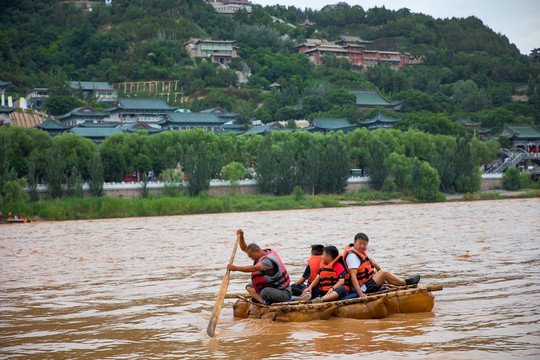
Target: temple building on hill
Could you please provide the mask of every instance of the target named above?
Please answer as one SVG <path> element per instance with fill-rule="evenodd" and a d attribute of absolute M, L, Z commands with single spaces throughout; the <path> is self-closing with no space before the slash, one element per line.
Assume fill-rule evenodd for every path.
<path fill-rule="evenodd" d="M 381 107 L 388 110 L 400 111 L 403 103 L 402 101 L 393 101 L 386 98 L 376 90 L 354 90 L 350 92 L 356 96 L 356 104 L 360 111 L 366 109 L 370 109 L 374 108 Z"/>
<path fill-rule="evenodd" d="M 237 48 L 234 44 L 235 40 L 221 40 L 199 39 L 192 39 L 184 44 L 186 50 L 191 58 L 209 58 L 214 63 L 223 64 L 227 64 L 231 63 L 232 59 L 238 57 Z"/>
<path fill-rule="evenodd" d="M 90 101 L 94 100 L 98 102 L 114 102 L 118 99 L 118 94 L 116 90 L 107 82 L 100 82 L 78 81 L 70 81 L 69 86 L 74 94 L 79 95 L 78 97 L 86 101 Z"/>
<path fill-rule="evenodd" d="M 315 118 L 312 122 L 310 126 L 303 129 L 312 133 L 319 133 L 324 135 L 328 133 L 333 131 L 335 132 L 339 131 L 343 131 L 343 133 L 348 133 L 353 131 L 356 129 L 356 125 L 351 124 L 346 118 Z"/>
<path fill-rule="evenodd" d="M 112 121 L 119 121 L 123 122 L 136 121 L 159 121 L 164 119 L 171 113 L 178 109 L 179 107 L 170 106 L 161 98 L 154 99 L 134 98 L 119 98 L 115 103 L 113 108 L 105 110 L 109 115 L 109 117 L 103 120 Z"/>
<path fill-rule="evenodd" d="M 342 35 L 334 42 L 328 42 L 315 39 L 308 39 L 304 42 L 295 46 L 299 53 L 305 53 L 314 65 L 321 65 L 325 57 L 331 56 L 341 59 L 345 59 L 354 65 L 367 67 L 376 65 L 379 63 L 388 63 L 392 69 L 396 70 L 405 65 L 413 65 L 422 63 L 422 59 L 417 59 L 409 53 L 402 53 L 389 51 L 369 50 L 364 49 L 372 42 L 367 41 L 355 36 L 348 36 Z"/>
<path fill-rule="evenodd" d="M 512 149 L 516 150 L 520 149 L 525 151 L 528 153 L 539 153 L 540 147 L 540 132 L 534 125 L 518 124 L 510 124 L 504 123 L 503 129 L 501 133 L 492 138 L 497 139 L 500 137 L 506 137 L 510 142 Z"/>
<path fill-rule="evenodd" d="M 471 119 L 467 118 L 461 118 L 457 121 L 464 127 L 470 129 L 472 129 L 474 133 L 474 136 L 480 138 L 484 138 L 489 137 L 491 133 L 491 129 L 489 128 L 485 128 L 481 127 L 481 123 L 479 122 L 472 121 Z"/>
<path fill-rule="evenodd" d="M 69 130 L 73 127 L 72 126 L 64 125 L 57 122 L 50 117 L 42 123 L 36 126 L 35 127 L 41 130 L 43 130 L 47 132 L 50 136 L 55 136 L 60 135 Z"/>
<path fill-rule="evenodd" d="M 359 125 L 365 127 L 369 130 L 375 130 L 380 128 L 387 129 L 392 129 L 396 123 L 402 120 L 402 119 L 386 116 L 379 111 L 377 115 L 370 119 L 363 121 L 359 122 Z"/>
<path fill-rule="evenodd" d="M 88 122 L 91 123 L 98 123 L 102 121 L 110 115 L 104 112 L 98 111 L 89 106 L 84 106 L 74 109 L 67 113 L 59 116 L 56 116 L 56 120 L 60 121 L 62 124 L 74 126 L 79 124 Z"/>
<path fill-rule="evenodd" d="M 250 15 L 252 11 L 252 5 L 251 1 L 239 0 L 227 0 L 223 1 L 209 0 L 204 1 L 208 3 L 213 6 L 215 11 L 220 14 L 233 16 L 232 15 L 236 12 L 240 10 L 245 10 Z"/>
<path fill-rule="evenodd" d="M 197 128 L 203 129 L 204 131 L 220 132 L 224 131 L 223 125 L 229 121 L 219 117 L 212 113 L 199 113 L 169 113 L 165 119 L 157 123 L 162 127 L 163 130 L 189 130 Z"/>

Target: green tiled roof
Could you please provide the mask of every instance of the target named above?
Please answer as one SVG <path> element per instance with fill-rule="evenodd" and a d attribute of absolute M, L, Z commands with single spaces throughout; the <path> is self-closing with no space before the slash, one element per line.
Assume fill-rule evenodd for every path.
<path fill-rule="evenodd" d="M 0 79 L 0 88 L 6 88 L 12 84 L 11 82 L 1 81 Z"/>
<path fill-rule="evenodd" d="M 35 127 L 46 131 L 49 130 L 65 130 L 70 129 L 73 127 L 61 124 L 60 124 L 49 117 L 49 118 L 42 123 Z"/>
<path fill-rule="evenodd" d="M 505 136 L 507 132 L 509 136 L 514 136 L 519 138 L 536 139 L 540 139 L 540 132 L 532 125 L 510 124 L 505 124 L 504 126 L 503 133 L 500 135 Z"/>
<path fill-rule="evenodd" d="M 284 130 L 283 126 L 276 122 L 272 123 L 271 123 L 259 125 L 254 126 L 244 133 L 247 135 L 258 134 L 263 134 L 268 131 L 280 131 Z"/>
<path fill-rule="evenodd" d="M 119 128 L 102 128 L 94 127 L 90 128 L 84 127 L 76 127 L 71 130 L 71 132 L 83 137 L 92 138 L 104 138 L 111 135 L 122 132 Z"/>
<path fill-rule="evenodd" d="M 458 120 L 459 123 L 464 126 L 480 126 L 481 124 L 480 122 L 476 122 L 471 120 L 472 119 L 466 118 L 462 118 Z"/>
<path fill-rule="evenodd" d="M 381 94 L 376 90 L 358 90 L 350 92 L 356 96 L 356 105 L 361 106 L 376 106 L 391 107 L 395 107 L 401 104 L 401 101 L 392 101 L 387 99 Z"/>
<path fill-rule="evenodd" d="M 67 113 L 56 117 L 59 120 L 67 118 L 71 116 L 92 117 L 101 117 L 103 118 L 108 116 L 108 114 L 101 112 L 95 110 L 88 106 L 85 106 L 74 109 Z M 85 112 L 84 109 L 88 109 Z"/>
<path fill-rule="evenodd" d="M 395 123 L 401 121 L 401 119 L 395 118 L 391 118 L 379 112 L 376 116 L 371 119 L 359 122 L 359 124 L 364 125 L 368 125 L 373 124 L 378 122 L 387 123 Z"/>
<path fill-rule="evenodd" d="M 107 82 L 99 82 L 77 81 L 71 81 L 70 80 L 69 85 L 72 89 L 93 90 L 100 90 L 115 91 L 115 89 Z"/>
<path fill-rule="evenodd" d="M 152 110 L 173 111 L 179 108 L 177 107 L 169 106 L 163 99 L 159 98 L 155 99 L 153 98 L 119 98 L 117 108 L 125 110 Z"/>
<path fill-rule="evenodd" d="M 223 124 L 228 121 L 219 117 L 212 113 L 171 113 L 166 116 L 168 116 L 168 120 L 163 120 L 159 123 L 163 123 L 167 122 L 175 124 L 200 124 L 219 125 Z"/>
<path fill-rule="evenodd" d="M 313 121 L 313 126 L 329 130 L 333 130 L 345 128 L 353 126 L 347 119 L 343 118 L 315 118 Z"/>

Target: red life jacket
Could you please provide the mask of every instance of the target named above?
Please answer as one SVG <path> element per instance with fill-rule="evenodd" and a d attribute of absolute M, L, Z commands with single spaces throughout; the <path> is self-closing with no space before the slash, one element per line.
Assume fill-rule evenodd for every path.
<path fill-rule="evenodd" d="M 321 264 L 321 268 L 319 273 L 320 279 L 319 287 L 320 291 L 325 292 L 329 291 L 338 281 L 338 275 L 334 268 L 336 264 L 341 263 L 346 272 L 345 283 L 344 285 L 348 292 L 349 289 L 349 280 L 350 275 L 347 267 L 341 255 L 338 255 L 329 265 Z"/>
<path fill-rule="evenodd" d="M 321 256 L 311 256 L 308 260 L 308 265 L 310 269 L 310 275 L 308 279 L 307 278 L 308 284 L 311 284 L 318 274 L 321 267 L 322 261 L 322 260 Z"/>
<path fill-rule="evenodd" d="M 260 258 L 255 264 L 260 263 L 263 259 L 267 258 L 277 265 L 278 270 L 275 274 L 271 276 L 264 273 L 264 271 L 254 271 L 251 275 L 252 283 L 255 289 L 258 294 L 266 287 L 271 287 L 279 289 L 284 289 L 290 285 L 290 279 L 283 263 L 276 252 L 270 249 L 265 249 L 266 255 Z"/>
<path fill-rule="evenodd" d="M 357 278 L 360 286 L 367 282 L 374 274 L 372 266 L 370 261 L 366 254 L 358 251 L 354 248 L 353 244 L 346 247 L 344 252 L 343 257 L 346 261 L 347 256 L 353 253 L 359 257 L 360 261 L 360 265 L 357 269 Z"/>

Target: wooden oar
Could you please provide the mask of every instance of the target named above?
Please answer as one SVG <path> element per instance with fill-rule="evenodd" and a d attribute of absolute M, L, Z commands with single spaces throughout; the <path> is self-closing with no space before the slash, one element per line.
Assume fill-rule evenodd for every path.
<path fill-rule="evenodd" d="M 214 337 L 215 330 L 219 317 L 220 313 L 222 309 L 228 286 L 230 277 L 230 270 L 227 270 L 223 279 L 221 287 L 216 300 L 212 315 L 207 328 L 207 333 L 210 337 Z M 241 234 L 238 234 L 230 260 L 229 265 L 233 263 Z"/>

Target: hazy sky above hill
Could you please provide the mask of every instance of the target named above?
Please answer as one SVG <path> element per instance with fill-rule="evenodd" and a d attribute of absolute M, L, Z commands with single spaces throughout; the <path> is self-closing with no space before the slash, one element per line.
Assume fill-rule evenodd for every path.
<path fill-rule="evenodd" d="M 347 0 L 348 5 L 360 5 L 366 10 L 375 6 L 380 7 L 384 6 L 388 9 L 396 10 L 404 7 L 408 8 L 413 12 L 423 13 L 438 18 L 475 16 L 481 19 L 483 23 L 498 33 L 504 34 L 516 45 L 522 54 L 529 54 L 532 49 L 540 47 L 540 0 L 453 0 L 449 1 L 433 0 Z M 263 5 L 271 5 L 278 4 L 303 8 L 321 9 L 324 5 L 336 3 L 341 0 L 298 0 L 294 1 L 288 0 L 251 0 L 255 3 Z"/>

